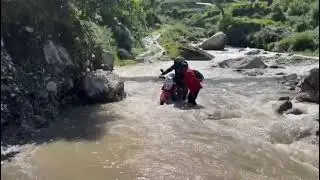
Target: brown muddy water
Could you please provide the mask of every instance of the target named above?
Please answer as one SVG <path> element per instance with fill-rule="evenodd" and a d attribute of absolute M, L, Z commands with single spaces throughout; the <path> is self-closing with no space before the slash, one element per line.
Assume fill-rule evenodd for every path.
<path fill-rule="evenodd" d="M 319 178 L 319 145 L 311 143 L 318 138 L 313 135 L 303 138 L 297 138 L 298 134 L 306 131 L 310 131 L 319 124 L 314 121 L 314 116 L 319 113 L 318 105 L 308 105 L 296 103 L 299 107 L 304 108 L 307 113 L 299 116 L 291 115 L 277 115 L 274 111 L 279 97 L 292 93 L 281 86 L 277 77 L 273 76 L 277 71 L 297 72 L 309 69 L 311 67 L 289 67 L 284 70 L 267 70 L 264 76 L 254 77 L 244 76 L 229 69 L 210 68 L 211 61 L 189 61 L 190 65 L 204 73 L 205 79 L 204 86 L 199 95 L 197 109 L 190 109 L 178 104 L 159 106 L 159 95 L 162 82 L 156 78 L 159 73 L 159 69 L 168 67 L 171 62 L 158 62 L 150 64 L 143 64 L 115 69 L 117 73 L 126 80 L 125 87 L 128 96 L 124 101 L 108 104 L 74 108 L 65 113 L 46 132 L 52 141 L 37 145 L 32 144 L 21 147 L 23 150 L 12 162 L 1 164 L 1 179 L 6 180 L 134 180 L 202 180 L 275 179 L 292 180 L 297 179 L 310 180 Z M 240 54 L 237 49 L 231 49 L 227 51 L 215 52 L 216 60 L 220 60 Z"/>

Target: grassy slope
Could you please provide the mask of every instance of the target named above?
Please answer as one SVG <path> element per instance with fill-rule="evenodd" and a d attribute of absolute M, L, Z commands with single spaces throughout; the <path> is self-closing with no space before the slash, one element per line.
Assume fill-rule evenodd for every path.
<path fill-rule="evenodd" d="M 198 37 L 199 31 L 192 27 L 198 27 L 203 28 L 207 31 L 202 33 L 202 37 L 206 37 L 210 36 L 216 32 L 221 30 L 227 33 L 231 30 L 245 28 L 246 31 L 251 31 L 246 34 L 244 39 L 250 39 L 246 42 L 242 42 L 243 46 L 257 47 L 272 51 L 285 52 L 293 52 L 313 56 L 319 56 L 319 37 L 318 33 L 319 11 L 319 5 L 315 0 L 289 1 L 285 1 L 275 0 L 271 6 L 267 6 L 267 3 L 262 1 L 251 5 L 247 0 L 241 0 L 241 1 L 223 4 L 226 17 L 222 18 L 218 9 L 214 6 L 209 7 L 203 6 L 203 12 L 199 13 L 194 13 L 193 8 L 195 8 L 176 1 L 172 1 L 172 6 L 165 5 L 166 10 L 160 9 L 160 14 L 162 14 L 164 23 L 171 23 L 170 28 L 167 28 L 168 32 L 161 37 L 161 43 L 167 50 L 170 56 L 177 56 L 177 49 L 181 43 L 180 41 L 189 37 Z M 196 7 L 198 12 L 200 7 Z M 257 27 L 255 29 L 251 27 Z"/>

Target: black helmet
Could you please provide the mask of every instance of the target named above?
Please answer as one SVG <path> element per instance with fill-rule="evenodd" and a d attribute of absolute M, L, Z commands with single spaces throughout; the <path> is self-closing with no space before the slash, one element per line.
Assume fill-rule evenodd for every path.
<path fill-rule="evenodd" d="M 187 61 L 183 60 L 181 62 L 181 69 L 183 69 L 188 68 L 188 64 Z"/>
<path fill-rule="evenodd" d="M 188 63 L 184 60 L 185 59 L 181 57 L 177 57 L 175 58 L 174 59 L 174 66 L 179 67 L 183 66 L 187 66 L 188 68 Z"/>

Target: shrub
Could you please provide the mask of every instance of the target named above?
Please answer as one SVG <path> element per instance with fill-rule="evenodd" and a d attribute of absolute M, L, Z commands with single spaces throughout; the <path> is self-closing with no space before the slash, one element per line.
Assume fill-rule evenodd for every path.
<path fill-rule="evenodd" d="M 266 4 L 266 3 L 259 2 L 252 4 L 251 4 L 247 2 L 243 2 L 239 3 L 236 3 L 232 4 L 231 9 L 232 15 L 235 16 L 250 16 L 248 17 L 255 15 L 253 14 L 258 14 L 262 16 L 264 16 L 270 13 L 271 11 L 271 10 Z"/>
<path fill-rule="evenodd" d="M 300 22 L 295 25 L 295 31 L 297 32 L 301 32 L 305 31 L 309 29 L 309 24 L 305 21 L 301 22 Z"/>
<path fill-rule="evenodd" d="M 285 21 L 286 19 L 286 17 L 279 7 L 274 7 L 272 10 L 272 12 L 270 16 L 272 20 L 277 21 Z"/>
<path fill-rule="evenodd" d="M 185 36 L 187 33 L 187 29 L 184 25 L 180 24 L 176 24 L 176 25 L 166 27 L 164 31 L 162 33 L 160 37 L 160 44 L 166 49 L 167 53 L 168 56 L 172 58 L 179 56 L 179 50 L 177 50 L 181 47 L 181 43 L 179 42 L 181 39 L 181 37 Z"/>
<path fill-rule="evenodd" d="M 225 32 L 228 38 L 228 44 L 234 46 L 245 47 L 250 45 L 250 38 L 253 34 L 254 33 L 258 31 L 263 27 L 270 24 L 274 24 L 275 23 L 271 20 L 267 19 L 259 19 L 239 18 L 234 18 L 230 16 L 225 16 L 218 24 L 219 30 Z"/>
<path fill-rule="evenodd" d="M 263 28 L 262 30 L 257 32 L 253 34 L 251 41 L 251 45 L 257 48 L 259 48 L 268 49 L 267 45 L 272 42 L 276 42 L 280 40 L 284 37 L 284 33 L 283 30 L 279 29 L 271 28 Z"/>
<path fill-rule="evenodd" d="M 317 46 L 314 39 L 314 33 L 311 31 L 304 31 L 306 32 L 296 33 L 288 37 L 281 40 L 275 47 L 275 51 L 284 52 L 289 50 L 298 51 L 310 50 L 314 50 L 318 47 Z"/>
<path fill-rule="evenodd" d="M 292 1 L 289 5 L 288 12 L 287 10 L 288 15 L 295 16 L 295 15 L 298 16 L 305 14 L 310 10 L 311 6 L 307 3 L 303 1 L 297 0 Z"/>
<path fill-rule="evenodd" d="M 204 37 L 204 30 L 200 28 L 190 28 L 182 24 L 176 24 L 169 26 L 165 27 L 160 37 L 160 44 L 166 49 L 168 57 L 174 58 L 178 56 L 179 56 L 179 48 L 183 45 L 183 41 L 185 41 L 185 39 L 192 39 L 197 38 Z"/>
<path fill-rule="evenodd" d="M 320 25 L 319 24 L 319 1 L 318 1 L 312 5 L 313 9 L 312 7 L 311 12 L 312 22 L 314 26 Z"/>

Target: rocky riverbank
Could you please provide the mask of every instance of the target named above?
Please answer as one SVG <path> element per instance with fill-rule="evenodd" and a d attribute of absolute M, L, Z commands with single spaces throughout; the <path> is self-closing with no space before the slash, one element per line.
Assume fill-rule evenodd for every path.
<path fill-rule="evenodd" d="M 37 129 L 47 127 L 54 121 L 60 113 L 70 105 L 79 105 L 89 103 L 119 101 L 125 97 L 123 82 L 119 78 L 119 77 L 110 71 L 106 71 L 102 69 L 89 69 L 85 71 L 81 68 L 81 64 L 73 61 L 65 48 L 51 41 L 43 45 L 42 54 L 38 61 L 32 60 L 27 61 L 20 64 L 19 59 L 12 58 L 6 49 L 6 42 L 2 39 L 1 54 L 1 120 L 2 144 L 17 144 L 21 143 L 26 139 L 30 139 L 32 135 Z M 109 70 L 113 69 L 113 60 L 111 58 L 100 62 L 103 63 L 108 62 L 111 66 Z M 99 63 L 99 68 L 103 65 Z"/>

